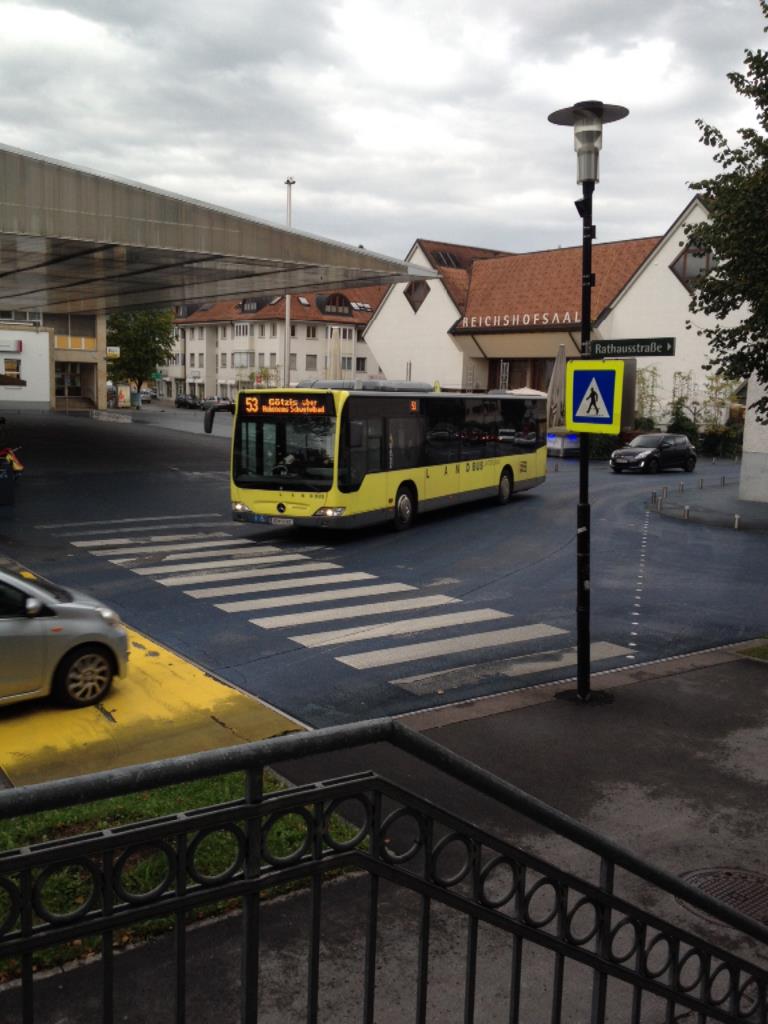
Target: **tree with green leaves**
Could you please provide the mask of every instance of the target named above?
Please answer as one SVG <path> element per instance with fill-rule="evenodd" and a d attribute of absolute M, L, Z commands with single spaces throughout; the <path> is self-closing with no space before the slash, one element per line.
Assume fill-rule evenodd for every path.
<path fill-rule="evenodd" d="M 758 421 L 768 424 L 768 216 L 768 51 L 746 49 L 743 72 L 731 72 L 727 76 L 737 93 L 755 104 L 757 127 L 739 129 L 740 144 L 732 146 L 718 129 L 698 119 L 696 123 L 701 132 L 700 141 L 714 150 L 713 158 L 722 170 L 714 176 L 689 185 L 700 194 L 709 212 L 709 220 L 686 227 L 689 247 L 710 257 L 710 269 L 694 282 L 690 313 L 712 316 L 714 323 L 696 329 L 709 341 L 710 355 L 706 368 L 733 382 L 754 376 L 765 392 L 753 405 Z M 767 23 L 764 31 L 768 32 L 768 0 L 758 0 Z"/>
<path fill-rule="evenodd" d="M 109 365 L 113 379 L 127 381 L 139 392 L 158 367 L 167 364 L 174 348 L 173 325 L 173 310 L 147 310 L 143 311 L 114 313 L 109 316 L 107 324 L 107 345 L 120 347 L 120 357 Z"/>

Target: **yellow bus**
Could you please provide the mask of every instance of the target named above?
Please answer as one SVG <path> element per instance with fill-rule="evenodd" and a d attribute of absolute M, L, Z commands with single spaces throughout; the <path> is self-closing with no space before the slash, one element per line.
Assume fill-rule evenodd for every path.
<path fill-rule="evenodd" d="M 389 521 L 399 530 L 410 528 L 417 513 L 493 496 L 502 506 L 516 493 L 543 483 L 546 472 L 546 397 L 537 393 L 449 393 L 419 390 L 419 385 L 401 384 L 396 391 L 391 383 L 364 381 L 339 386 L 248 390 L 240 392 L 230 409 L 234 414 L 231 455 L 231 494 L 233 519 L 241 522 L 337 528 L 348 528 Z M 210 432 L 214 410 L 207 411 L 205 429 Z"/>

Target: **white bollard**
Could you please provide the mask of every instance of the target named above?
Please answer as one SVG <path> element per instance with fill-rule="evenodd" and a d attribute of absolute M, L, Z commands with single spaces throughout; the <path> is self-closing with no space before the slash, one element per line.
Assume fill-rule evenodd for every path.
<path fill-rule="evenodd" d="M 683 518 L 686 520 L 690 519 L 689 518 L 690 510 L 690 506 L 686 505 L 685 504 L 683 511 Z"/>
<path fill-rule="evenodd" d="M 734 514 L 734 529 L 739 531 L 740 527 L 740 515 L 738 514 Z"/>

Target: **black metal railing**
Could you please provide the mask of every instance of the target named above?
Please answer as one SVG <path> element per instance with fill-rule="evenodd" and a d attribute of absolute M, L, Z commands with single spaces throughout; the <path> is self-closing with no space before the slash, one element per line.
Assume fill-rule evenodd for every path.
<path fill-rule="evenodd" d="M 680 1019 L 767 1024 L 768 972 L 672 920 L 686 916 L 677 899 L 735 931 L 737 940 L 766 944 L 768 927 L 709 897 L 520 790 L 397 723 L 387 720 L 292 735 L 240 747 L 0 793 L 0 817 L 8 818 L 240 770 L 248 780 L 244 799 L 120 827 L 72 836 L 0 854 L 0 959 L 20 962 L 18 1020 L 36 1022 L 35 953 L 94 936 L 100 938 L 101 1020 L 114 1020 L 115 937 L 133 925 L 163 916 L 174 920 L 172 986 L 177 1022 L 197 1019 L 187 1008 L 187 921 L 192 910 L 234 900 L 241 912 L 240 1019 L 258 1021 L 262 960 L 271 937 L 264 927 L 264 891 L 300 882 L 307 883 L 308 926 L 305 947 L 306 1021 L 322 1020 L 320 997 L 324 963 L 323 914 L 340 889 L 325 887 L 327 878 L 346 868 L 367 875 L 365 900 L 348 907 L 364 937 L 365 955 L 348 1020 L 381 1021 L 392 994 L 381 983 L 380 948 L 385 929 L 380 916 L 382 884 L 416 899 L 412 1009 L 402 1019 L 440 1019 L 430 1014 L 433 922 L 439 911 L 463 922 L 463 1021 L 473 1023 L 483 986 L 478 982 L 482 935 L 492 931 L 508 958 L 504 1019 L 511 1021 L 671 1022 Z M 418 795 L 368 772 L 264 794 L 262 783 L 265 766 L 376 742 L 389 742 L 558 837 L 575 844 L 580 856 L 594 855 L 597 869 L 593 880 L 492 835 Z M 76 871 L 79 893 L 75 906 L 47 906 L 46 895 L 53 874 Z M 159 875 L 141 889 L 127 882 L 127 866 L 148 852 L 163 865 Z M 232 854 L 227 867 L 207 874 L 202 852 L 212 839 L 224 837 Z M 277 852 L 271 837 L 289 816 L 297 836 L 290 851 Z M 78 1020 L 73 1006 L 56 1019 Z M 333 823 L 341 816 L 348 825 L 340 832 Z"/>

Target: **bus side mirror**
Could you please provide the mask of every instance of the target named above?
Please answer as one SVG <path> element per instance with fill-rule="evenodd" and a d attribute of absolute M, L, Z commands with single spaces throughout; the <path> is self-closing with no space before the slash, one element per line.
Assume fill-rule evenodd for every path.
<path fill-rule="evenodd" d="M 213 420 L 216 412 L 215 408 L 211 407 L 205 411 L 204 418 L 204 432 L 208 434 L 212 433 Z"/>

